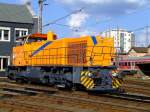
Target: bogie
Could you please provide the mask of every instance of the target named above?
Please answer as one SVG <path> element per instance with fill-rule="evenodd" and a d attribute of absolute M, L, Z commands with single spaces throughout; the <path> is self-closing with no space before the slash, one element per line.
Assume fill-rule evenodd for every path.
<path fill-rule="evenodd" d="M 41 66 L 43 67 L 16 67 L 18 68 L 13 67 L 9 67 L 8 72 L 8 77 L 13 80 L 16 80 L 16 82 L 23 83 L 34 82 L 43 84 L 57 87 L 58 88 L 64 88 L 66 89 L 75 91 L 76 90 L 86 90 L 101 91 L 117 89 L 120 88 L 113 88 L 112 85 L 112 77 L 110 76 L 110 72 L 114 69 L 112 68 L 103 68 L 97 67 L 93 68 L 89 67 L 52 67 L 54 66 L 47 67 Z M 14 68 L 16 69 L 11 69 Z"/>

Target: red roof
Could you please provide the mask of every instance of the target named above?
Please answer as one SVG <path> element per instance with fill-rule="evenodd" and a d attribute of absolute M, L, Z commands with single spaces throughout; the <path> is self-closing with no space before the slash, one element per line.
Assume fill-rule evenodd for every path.
<path fill-rule="evenodd" d="M 36 38 L 47 39 L 47 34 L 34 33 L 36 34 L 32 34 L 24 36 L 17 38 L 17 40 L 21 39 L 26 38 L 29 36 L 29 38 Z"/>
<path fill-rule="evenodd" d="M 34 38 L 40 38 L 47 39 L 47 34 L 44 34 L 37 33 L 33 34 L 29 37 Z"/>

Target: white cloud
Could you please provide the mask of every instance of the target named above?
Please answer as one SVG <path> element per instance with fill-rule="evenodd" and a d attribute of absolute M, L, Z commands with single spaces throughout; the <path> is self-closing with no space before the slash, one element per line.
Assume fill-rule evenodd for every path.
<path fill-rule="evenodd" d="M 99 31 L 93 28 L 85 28 L 83 29 L 78 29 L 80 30 L 76 29 L 78 30 L 73 30 L 72 33 L 73 36 L 81 36 L 94 35 L 99 35 Z"/>
<path fill-rule="evenodd" d="M 111 16 L 109 17 L 116 16 L 122 14 L 126 14 L 128 12 L 136 10 L 141 7 L 145 5 L 148 5 L 150 2 L 150 0 L 60 0 L 62 1 L 58 0 L 53 0 L 59 3 L 61 3 L 66 6 L 64 7 L 69 7 L 71 9 L 75 9 L 81 7 L 85 7 L 85 10 L 89 13 L 93 15 L 100 16 L 100 15 L 105 16 Z"/>
<path fill-rule="evenodd" d="M 20 2 L 24 4 L 28 2 L 31 2 L 31 0 L 20 0 Z"/>
<path fill-rule="evenodd" d="M 60 2 L 66 4 L 71 4 L 75 2 L 74 0 L 61 0 Z M 57 1 L 59 2 L 60 1 L 58 0 L 54 0 Z"/>
<path fill-rule="evenodd" d="M 124 2 L 135 3 L 139 2 L 137 3 L 145 3 L 150 0 L 60 0 L 62 1 L 58 0 L 54 0 L 57 1 L 58 1 L 62 3 L 68 4 L 71 3 L 69 4 L 83 2 L 83 3 L 87 3 L 92 4 L 90 3 L 96 4 L 94 3 L 99 4 L 109 3 L 120 2 Z"/>
<path fill-rule="evenodd" d="M 93 4 L 100 3 L 104 3 L 106 1 L 107 2 L 111 0 L 77 0 L 79 1 L 90 4 L 92 3 Z"/>
<path fill-rule="evenodd" d="M 136 46 L 142 46 L 146 47 L 150 44 L 150 40 L 148 39 L 147 41 L 147 32 L 149 36 L 150 35 L 150 31 L 146 32 L 146 29 L 144 29 L 141 31 L 135 32 L 135 39 L 136 41 L 135 42 Z M 145 44 L 149 43 L 148 44 L 148 45 Z"/>
<path fill-rule="evenodd" d="M 105 20 L 109 18 L 113 18 L 126 14 L 134 12 L 141 8 L 148 7 L 150 3 L 150 0 L 53 0 L 55 1 L 60 4 L 61 4 L 68 9 L 74 10 L 79 9 L 83 7 L 84 13 L 85 14 L 72 15 L 70 18 L 69 17 L 67 22 L 70 26 L 75 27 L 80 27 L 80 26 L 85 30 L 80 30 L 80 32 L 74 32 L 78 35 L 91 34 L 91 33 L 91 32 L 96 29 L 92 28 L 94 29 L 88 29 L 83 26 L 84 24 L 88 23 L 89 17 L 89 16 L 91 17 L 93 21 L 97 21 L 96 20 L 100 22 L 102 19 L 102 22 L 105 18 Z M 88 25 L 91 23 L 89 22 L 90 23 L 86 25 Z M 92 33 L 93 34 L 95 34 L 96 33 Z"/>
<path fill-rule="evenodd" d="M 75 14 L 71 15 L 68 21 L 68 25 L 72 27 L 72 28 L 77 27 L 79 27 L 85 23 L 87 18 L 89 17 L 89 15 L 83 12 L 82 12 Z"/>
<path fill-rule="evenodd" d="M 60 0 L 53 0 L 55 1 L 62 4 L 66 7 L 72 10 L 78 9 L 82 7 L 85 9 L 83 9 L 86 14 L 81 14 L 73 15 L 68 19 L 70 19 L 68 23 L 72 26 L 75 27 L 79 27 L 84 23 L 85 23 L 89 15 L 94 19 L 101 18 L 101 21 L 104 18 L 110 18 L 115 17 L 126 14 L 131 13 L 135 11 L 143 6 L 150 4 L 150 0 Z"/>
<path fill-rule="evenodd" d="M 83 36 L 92 35 L 98 35 L 98 33 L 90 30 L 83 30 L 85 31 L 76 32 L 75 35 Z"/>
<path fill-rule="evenodd" d="M 98 4 L 103 3 L 108 3 L 114 1 L 112 0 L 61 0 L 60 2 L 67 4 L 69 4 L 70 2 L 70 4 L 74 3 L 83 2 L 89 4 L 90 4 L 93 3 L 91 4 L 100 3 Z M 58 1 L 60 0 L 55 0 Z"/>

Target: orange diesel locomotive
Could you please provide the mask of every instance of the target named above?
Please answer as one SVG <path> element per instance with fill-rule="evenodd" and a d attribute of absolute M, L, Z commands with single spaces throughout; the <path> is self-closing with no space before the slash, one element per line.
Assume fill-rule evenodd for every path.
<path fill-rule="evenodd" d="M 75 38 L 63 38 L 57 39 L 57 35 L 52 32 L 48 32 L 47 34 L 34 34 L 18 38 L 18 45 L 14 46 L 13 48 L 12 65 L 8 67 L 7 73 L 9 78 L 18 81 L 32 81 L 44 83 L 54 85 L 58 87 L 71 88 L 69 89 L 76 88 L 84 88 L 88 90 L 99 91 L 108 90 L 112 90 L 120 88 L 121 86 L 120 80 L 116 76 L 116 68 L 112 64 L 112 60 L 115 56 L 115 51 L 113 42 L 113 38 L 103 38 L 99 36 L 86 36 Z"/>

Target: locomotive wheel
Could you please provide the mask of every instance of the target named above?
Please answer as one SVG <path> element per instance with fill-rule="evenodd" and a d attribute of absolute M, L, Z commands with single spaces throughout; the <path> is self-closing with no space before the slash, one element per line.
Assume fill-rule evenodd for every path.
<path fill-rule="evenodd" d="M 48 76 L 44 76 L 42 79 L 42 83 L 45 84 L 49 84 L 49 77 Z"/>
<path fill-rule="evenodd" d="M 20 84 L 24 83 L 23 79 L 17 78 L 15 81 Z"/>
<path fill-rule="evenodd" d="M 14 80 L 15 80 L 15 74 L 11 73 L 7 76 L 9 78 L 7 79 Z"/>
<path fill-rule="evenodd" d="M 118 92 L 121 93 L 125 93 L 125 89 L 121 88 L 118 88 Z"/>
<path fill-rule="evenodd" d="M 72 87 L 72 91 L 77 91 L 78 89 L 77 85 L 75 85 Z"/>

